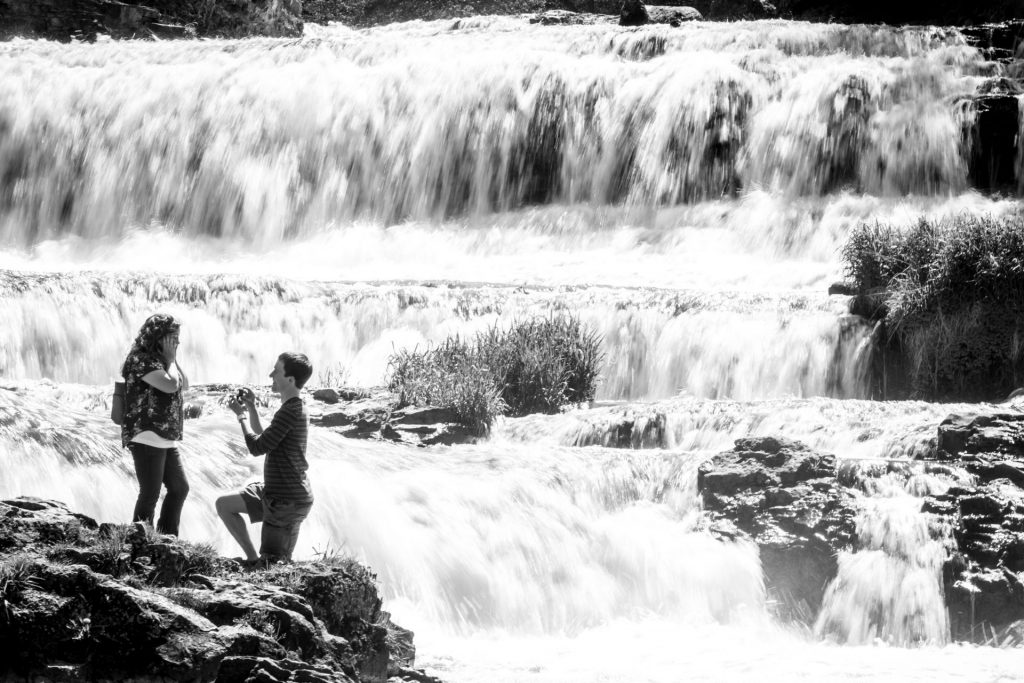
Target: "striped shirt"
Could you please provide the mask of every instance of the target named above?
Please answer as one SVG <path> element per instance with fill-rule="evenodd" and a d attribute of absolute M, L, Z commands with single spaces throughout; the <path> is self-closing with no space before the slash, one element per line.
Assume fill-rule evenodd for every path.
<path fill-rule="evenodd" d="M 308 465 L 306 458 L 308 427 L 308 414 L 300 397 L 293 397 L 284 402 L 273 418 L 271 423 L 258 437 L 247 432 L 245 438 L 248 451 L 255 456 L 266 454 L 264 465 L 264 495 L 272 499 L 296 502 L 312 502 L 313 496 L 307 475 Z"/>

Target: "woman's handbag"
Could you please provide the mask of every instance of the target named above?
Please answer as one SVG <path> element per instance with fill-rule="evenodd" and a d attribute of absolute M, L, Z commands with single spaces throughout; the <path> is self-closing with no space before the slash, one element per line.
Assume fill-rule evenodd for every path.
<path fill-rule="evenodd" d="M 112 399 L 110 419 L 117 425 L 121 425 L 124 419 L 125 405 L 125 381 L 115 381 Z"/>

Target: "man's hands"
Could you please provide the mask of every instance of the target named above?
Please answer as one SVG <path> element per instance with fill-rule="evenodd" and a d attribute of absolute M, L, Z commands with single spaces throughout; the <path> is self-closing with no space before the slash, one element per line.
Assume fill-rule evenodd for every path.
<path fill-rule="evenodd" d="M 241 417 L 247 410 L 251 412 L 255 409 L 255 396 L 253 390 L 246 388 L 242 388 L 237 391 L 228 402 L 228 408 L 238 416 Z"/>

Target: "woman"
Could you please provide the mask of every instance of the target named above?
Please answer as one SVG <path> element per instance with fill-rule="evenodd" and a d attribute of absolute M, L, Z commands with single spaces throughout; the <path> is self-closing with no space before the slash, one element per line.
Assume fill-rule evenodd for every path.
<path fill-rule="evenodd" d="M 125 411 L 122 426 L 122 444 L 131 451 L 140 488 L 132 520 L 152 523 L 162 483 L 167 489 L 156 529 L 161 533 L 178 535 L 181 512 L 189 487 L 178 449 L 182 436 L 183 414 L 182 391 L 189 386 L 187 378 L 178 366 L 176 358 L 181 324 L 170 315 L 156 314 L 148 318 L 142 326 L 122 367 L 122 375 L 125 381 Z"/>

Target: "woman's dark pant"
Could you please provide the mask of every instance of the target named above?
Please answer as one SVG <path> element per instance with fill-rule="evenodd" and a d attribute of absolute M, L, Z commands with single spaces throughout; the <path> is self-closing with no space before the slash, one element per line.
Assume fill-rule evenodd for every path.
<path fill-rule="evenodd" d="M 165 449 L 134 443 L 130 443 L 129 448 L 133 456 L 136 474 L 140 488 L 134 511 L 133 521 L 144 521 L 152 524 L 156 505 L 160 494 L 161 483 L 167 489 L 156 528 L 159 533 L 178 535 L 181 511 L 185 500 L 189 492 L 189 486 L 177 447 Z"/>

